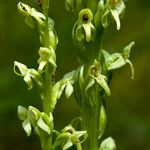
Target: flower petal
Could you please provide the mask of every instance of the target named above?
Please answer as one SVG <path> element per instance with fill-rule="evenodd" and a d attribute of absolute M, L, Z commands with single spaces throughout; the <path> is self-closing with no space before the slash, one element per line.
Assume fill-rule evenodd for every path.
<path fill-rule="evenodd" d="M 117 9 L 111 9 L 111 13 L 114 18 L 116 22 L 117 28 L 117 30 L 120 30 L 121 25 L 120 22 L 119 13 Z"/>

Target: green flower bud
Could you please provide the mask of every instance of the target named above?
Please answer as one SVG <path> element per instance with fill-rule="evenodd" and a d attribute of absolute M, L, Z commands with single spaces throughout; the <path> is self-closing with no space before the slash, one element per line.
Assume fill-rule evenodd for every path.
<path fill-rule="evenodd" d="M 97 26 L 101 25 L 101 19 L 105 8 L 104 1 L 105 0 L 100 0 L 98 4 L 97 12 L 96 13 L 94 19 L 95 26 Z"/>
<path fill-rule="evenodd" d="M 48 47 L 50 47 L 55 50 L 58 43 L 58 39 L 57 34 L 55 28 L 54 30 L 55 21 L 49 17 L 48 18 L 48 22 L 49 34 L 49 38 L 47 39 L 47 43 Z M 46 33 L 43 32 L 43 28 L 40 28 L 40 41 L 42 45 L 45 45 L 44 35 L 45 36 L 44 34 Z"/>
<path fill-rule="evenodd" d="M 56 49 L 56 47 L 58 43 L 58 39 L 56 33 L 56 31 L 51 29 L 50 28 L 49 32 L 50 46 L 54 49 Z"/>
<path fill-rule="evenodd" d="M 40 47 L 39 52 L 39 54 L 42 60 L 48 61 L 51 54 L 50 53 L 50 49 L 45 47 Z"/>
<path fill-rule="evenodd" d="M 39 66 L 38 70 L 41 71 L 43 70 L 46 64 L 50 59 L 51 55 L 51 52 L 49 48 L 44 47 L 40 47 L 39 52 L 40 57 L 38 61 L 39 65 Z"/>

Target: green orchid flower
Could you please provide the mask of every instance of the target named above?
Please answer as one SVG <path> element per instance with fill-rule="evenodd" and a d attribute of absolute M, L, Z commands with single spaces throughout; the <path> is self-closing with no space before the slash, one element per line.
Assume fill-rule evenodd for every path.
<path fill-rule="evenodd" d="M 92 41 L 93 40 L 94 40 L 96 32 L 96 30 L 93 24 L 92 25 L 93 15 L 90 9 L 86 8 L 88 9 L 83 9 L 79 12 L 79 16 L 78 16 L 79 18 L 77 22 L 75 24 L 72 32 L 73 38 L 74 38 L 78 41 L 80 42 L 86 40 L 88 42 Z"/>
<path fill-rule="evenodd" d="M 134 68 L 132 62 L 129 60 L 131 48 L 135 45 L 135 42 L 132 42 L 129 44 L 124 48 L 122 53 L 115 53 L 110 55 L 107 51 L 103 50 L 102 49 L 102 53 L 104 57 L 106 65 L 107 70 L 113 70 L 119 68 L 120 68 L 126 64 L 129 64 L 131 69 L 131 78 L 134 79 Z"/>
<path fill-rule="evenodd" d="M 114 18 L 115 22 L 116 22 L 117 30 L 119 30 L 121 26 L 120 21 L 120 17 L 122 13 L 123 13 L 125 9 L 125 5 L 123 0 L 107 0 L 107 3 L 105 5 L 105 10 L 102 16 L 102 25 L 106 28 L 109 24 L 111 21 L 111 20 L 110 16 Z"/>
<path fill-rule="evenodd" d="M 57 137 L 54 143 L 54 148 L 59 147 L 57 146 L 61 146 L 62 148 L 62 150 L 66 150 L 70 148 L 74 145 L 76 145 L 74 146 L 80 145 L 81 148 L 81 144 L 86 140 L 87 136 L 87 132 L 85 131 L 77 131 L 70 125 L 69 125 L 65 127 Z"/>
<path fill-rule="evenodd" d="M 94 60 L 94 62 L 92 66 L 91 66 L 89 70 L 89 74 L 92 78 L 96 80 L 99 85 L 103 88 L 108 96 L 110 96 L 111 93 L 110 92 L 109 85 L 108 87 L 107 81 L 107 77 L 101 74 L 102 72 L 100 63 L 96 60 Z M 91 84 L 86 85 L 89 87 L 86 87 L 86 90 L 94 84 L 93 80 L 92 79 Z"/>
<path fill-rule="evenodd" d="M 18 106 L 18 116 L 21 121 L 23 121 L 22 125 L 28 137 L 29 136 L 31 135 L 32 127 L 35 129 L 36 133 L 40 135 L 42 131 L 43 132 L 47 134 L 50 135 L 52 131 L 54 126 L 53 123 L 53 117 L 51 113 L 49 115 L 45 114 L 47 113 L 41 112 L 37 109 L 35 107 L 29 106 L 28 109 L 25 108 L 21 106 Z"/>
<path fill-rule="evenodd" d="M 53 48 L 40 47 L 39 52 L 40 57 L 38 61 L 39 65 L 38 70 L 39 71 L 41 72 L 44 68 L 45 66 L 48 62 L 52 64 L 52 65 L 56 67 L 56 63 L 54 62 L 56 62 L 56 58 L 55 53 L 53 49 Z"/>
<path fill-rule="evenodd" d="M 18 9 L 21 14 L 25 16 L 25 23 L 31 27 L 32 28 L 36 27 L 35 26 L 34 23 L 33 18 L 37 21 L 39 25 L 44 26 L 45 26 L 44 20 L 47 18 L 42 14 L 43 13 L 37 11 L 36 9 L 32 8 L 27 5 L 23 3 L 19 2 L 17 6 L 18 6 Z"/>
<path fill-rule="evenodd" d="M 34 69 L 28 69 L 26 65 L 23 64 L 16 61 L 14 63 L 14 71 L 18 76 L 22 76 L 24 80 L 27 84 L 28 86 L 28 90 L 31 90 L 33 88 L 33 84 L 32 80 L 34 80 L 41 89 L 43 86 L 43 79 L 40 74 L 39 72 Z M 17 69 L 17 67 L 19 69 L 19 73 Z"/>

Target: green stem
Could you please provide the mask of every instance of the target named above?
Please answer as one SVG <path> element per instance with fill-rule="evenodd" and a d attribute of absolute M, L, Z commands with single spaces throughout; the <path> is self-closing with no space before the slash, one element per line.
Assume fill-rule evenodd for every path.
<path fill-rule="evenodd" d="M 88 96 L 84 94 L 85 92 L 84 90 L 88 81 L 89 81 L 89 77 L 88 72 L 89 68 L 93 63 L 94 59 L 96 59 L 99 61 L 101 61 L 101 52 L 100 52 L 102 48 L 102 38 L 103 32 L 101 31 L 99 31 L 96 37 L 94 42 L 87 44 L 86 49 L 86 57 L 84 63 L 85 63 L 84 74 L 85 83 L 80 91 L 81 95 L 81 116 L 83 120 L 82 123 L 82 129 L 87 131 L 88 135 L 88 139 L 83 143 L 83 149 L 86 150 L 98 150 L 99 146 L 99 142 L 98 138 L 99 134 L 99 126 L 100 122 L 99 121 L 100 113 L 100 109 L 102 101 L 102 94 L 100 97 L 100 88 L 98 84 L 96 84 L 92 87 L 91 88 L 88 93 Z"/>
<path fill-rule="evenodd" d="M 50 0 L 43 0 L 42 3 L 43 14 L 44 14 L 46 18 L 48 18 L 49 6 Z"/>
<path fill-rule="evenodd" d="M 52 83 L 51 70 L 49 64 L 46 64 L 45 75 L 45 99 L 43 101 L 43 109 L 45 113 L 50 114 L 48 113 L 52 112 L 51 103 L 51 93 L 53 84 Z"/>
<path fill-rule="evenodd" d="M 53 85 L 52 80 L 52 78 L 53 68 L 51 64 L 47 63 L 45 69 L 45 90 L 44 88 L 45 97 L 43 101 L 43 111 L 49 115 L 50 112 L 52 112 L 52 110 L 50 106 L 51 106 L 51 93 Z M 41 36 L 42 38 L 44 48 L 45 47 L 50 48 L 49 37 L 50 39 L 49 34 L 49 25 L 48 20 L 49 6 L 50 0 L 43 0 L 42 4 L 43 14 L 44 14 L 46 18 L 45 23 L 44 32 L 43 36 Z M 41 145 L 43 150 L 52 150 L 52 135 L 49 136 L 45 135 L 41 137 Z"/>
<path fill-rule="evenodd" d="M 100 107 L 100 101 L 99 99 L 94 96 L 94 97 L 91 100 L 92 102 L 93 100 L 97 103 L 94 104 L 94 107 L 91 107 L 88 103 L 87 105 L 87 101 L 89 101 L 89 99 L 84 99 L 82 103 L 81 110 L 81 115 L 83 120 L 82 127 L 83 129 L 87 131 L 88 135 L 88 138 L 83 145 L 83 147 L 85 150 L 89 149 L 87 150 L 98 150 L 99 143 L 98 140 L 99 121 Z M 94 98 L 95 98 L 97 99 L 93 99 Z"/>
<path fill-rule="evenodd" d="M 52 83 L 52 77 L 53 69 L 51 65 L 47 63 L 45 69 L 45 99 L 43 101 L 43 109 L 45 113 L 50 114 L 48 113 L 52 112 L 52 110 L 50 106 L 51 106 L 51 93 L 53 84 Z M 49 34 L 49 29 L 48 18 L 49 6 L 50 0 L 43 0 L 42 7 L 43 11 L 43 15 L 44 14 L 46 18 L 45 22 L 44 33 L 42 36 L 43 46 L 49 48 L 50 48 L 49 37 L 50 39 Z"/>
<path fill-rule="evenodd" d="M 52 136 L 50 135 L 51 136 L 45 135 L 44 135 L 40 137 L 42 150 L 53 150 L 52 145 Z"/>
<path fill-rule="evenodd" d="M 76 145 L 76 149 L 78 150 L 82 150 L 82 147 L 80 143 L 79 143 L 77 144 Z"/>

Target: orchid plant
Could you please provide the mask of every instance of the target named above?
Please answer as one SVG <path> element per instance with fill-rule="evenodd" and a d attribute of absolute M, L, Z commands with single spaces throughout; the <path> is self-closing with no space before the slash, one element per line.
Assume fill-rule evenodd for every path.
<path fill-rule="evenodd" d="M 58 40 L 57 34 L 55 30 L 55 22 L 50 18 L 48 13 L 49 11 L 50 0 L 37 0 L 39 9 L 41 12 L 36 9 L 31 7 L 26 4 L 19 2 L 17 6 L 20 13 L 24 16 L 26 24 L 33 29 L 37 27 L 39 33 L 39 37 L 41 45 L 38 52 L 39 54 L 38 65 L 38 69 L 29 68 L 25 65 L 16 61 L 14 63 L 14 72 L 23 78 L 27 85 L 30 91 L 33 87 L 33 82 L 38 88 L 39 98 L 41 99 L 43 107 L 41 111 L 31 105 L 27 108 L 18 105 L 18 117 L 22 122 L 22 126 L 28 136 L 30 136 L 33 130 L 38 136 L 43 150 L 65 150 L 69 149 L 86 150 L 116 150 L 115 140 L 110 136 L 102 141 L 101 138 L 105 130 L 107 119 L 105 101 L 107 97 L 111 95 L 110 85 L 112 78 L 112 71 L 121 67 L 129 63 L 131 70 L 131 78 L 134 79 L 134 70 L 133 65 L 129 59 L 131 49 L 135 42 L 130 43 L 122 49 L 122 51 L 111 54 L 104 48 L 102 38 L 106 29 L 115 24 L 117 30 L 119 30 L 121 26 L 120 19 L 124 13 L 125 9 L 125 4 L 123 0 L 65 0 L 64 3 L 65 9 L 78 19 L 77 20 L 72 28 L 72 33 L 73 45 L 75 46 L 79 60 L 80 66 L 77 68 L 65 74 L 63 78 L 56 82 L 55 76 L 57 76 L 56 71 L 57 66 L 56 59 L 56 54 L 55 52 L 57 48 Z M 76 101 L 80 108 L 80 117 L 74 119 L 65 127 L 60 131 L 55 130 L 54 120 L 53 115 L 57 102 L 61 97 L 64 92 L 67 100 L 72 95 L 74 95 Z"/>

